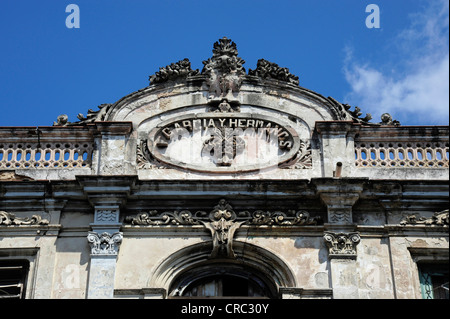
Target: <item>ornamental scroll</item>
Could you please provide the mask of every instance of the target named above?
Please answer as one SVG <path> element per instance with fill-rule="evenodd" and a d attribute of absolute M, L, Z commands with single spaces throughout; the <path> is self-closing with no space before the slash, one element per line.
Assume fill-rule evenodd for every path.
<path fill-rule="evenodd" d="M 298 211 L 290 210 L 286 212 L 276 211 L 273 212 L 269 211 L 258 210 L 252 213 L 248 211 L 235 212 L 230 204 L 225 199 L 221 199 L 211 212 L 198 211 L 194 213 L 188 210 L 160 212 L 154 210 L 125 218 L 125 224 L 148 226 L 166 226 L 193 225 L 202 225 L 211 232 L 213 247 L 210 258 L 220 257 L 236 258 L 232 247 L 234 234 L 242 225 L 257 226 L 296 226 L 319 225 L 323 223 L 321 217 L 310 217 L 309 213 L 302 210 Z"/>

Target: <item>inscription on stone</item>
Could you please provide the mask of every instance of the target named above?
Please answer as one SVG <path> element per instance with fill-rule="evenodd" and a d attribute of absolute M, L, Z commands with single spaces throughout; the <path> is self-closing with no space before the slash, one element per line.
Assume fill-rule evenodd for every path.
<path fill-rule="evenodd" d="M 210 113 L 179 117 L 161 124 L 150 132 L 147 141 L 148 148 L 153 157 L 160 162 L 189 169 L 205 171 L 250 171 L 270 167 L 274 167 L 289 160 L 299 151 L 300 141 L 296 131 L 289 126 L 281 124 L 277 120 L 262 116 L 256 117 L 250 114 L 222 113 Z"/>

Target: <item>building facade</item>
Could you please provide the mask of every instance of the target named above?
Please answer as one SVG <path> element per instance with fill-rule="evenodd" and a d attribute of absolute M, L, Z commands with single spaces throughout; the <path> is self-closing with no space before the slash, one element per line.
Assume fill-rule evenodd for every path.
<path fill-rule="evenodd" d="M 264 59 L 258 60 L 256 70 L 246 70 L 233 41 L 224 37 L 213 44 L 213 56 L 203 62 L 203 70 L 193 70 L 188 58 L 164 67 L 150 77 L 150 85 L 111 104 L 104 104 L 71 122 L 62 114 L 51 127 L 0 127 L 0 298 L 152 298 L 249 297 L 295 299 L 327 298 L 378 299 L 417 299 L 448 298 L 448 228 L 449 126 L 403 126 L 385 113 L 378 123 L 360 110 L 299 86 L 299 79 L 288 70 Z"/>

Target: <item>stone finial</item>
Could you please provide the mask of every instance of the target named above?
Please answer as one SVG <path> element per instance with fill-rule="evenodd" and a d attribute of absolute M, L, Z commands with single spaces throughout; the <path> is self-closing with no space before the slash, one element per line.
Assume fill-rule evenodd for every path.
<path fill-rule="evenodd" d="M 190 60 L 186 58 L 179 61 L 166 66 L 167 67 L 161 67 L 158 72 L 153 75 L 149 77 L 150 84 L 164 83 L 164 82 L 188 78 L 186 77 L 196 75 L 200 72 L 197 70 L 192 70 Z"/>
<path fill-rule="evenodd" d="M 299 77 L 294 75 L 290 73 L 288 68 L 283 68 L 277 65 L 276 63 L 270 62 L 264 59 L 260 59 L 257 63 L 257 68 L 254 70 L 249 69 L 249 75 L 257 76 L 264 79 L 269 78 L 290 83 L 295 85 L 299 85 Z"/>
<path fill-rule="evenodd" d="M 400 125 L 400 122 L 396 120 L 393 120 L 391 115 L 389 113 L 385 113 L 381 115 L 381 122 L 378 124 L 383 125 L 387 125 L 385 126 L 392 125 L 396 126 Z"/>
<path fill-rule="evenodd" d="M 245 64 L 244 60 L 237 56 L 238 54 L 236 44 L 230 39 L 224 37 L 215 43 L 214 42 L 213 57 L 205 61 L 203 61 L 204 67 L 201 73 L 208 77 L 207 82 L 210 94 L 219 99 L 219 102 L 233 92 L 239 92 L 243 79 L 246 74 L 243 64 Z"/>
<path fill-rule="evenodd" d="M 65 126 L 65 125 L 69 124 L 68 121 L 68 116 L 66 114 L 62 114 L 57 117 L 57 121 L 53 123 L 53 126 Z"/>

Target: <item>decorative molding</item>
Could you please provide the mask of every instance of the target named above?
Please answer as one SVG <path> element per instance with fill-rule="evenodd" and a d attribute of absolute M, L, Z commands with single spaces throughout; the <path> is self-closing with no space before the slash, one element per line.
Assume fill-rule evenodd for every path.
<path fill-rule="evenodd" d="M 311 146 L 309 142 L 300 141 L 300 148 L 297 154 L 290 160 L 280 165 L 279 164 L 279 168 L 286 169 L 311 169 L 312 167 L 312 153 Z"/>
<path fill-rule="evenodd" d="M 384 113 L 381 117 L 381 123 L 371 123 L 372 117 L 371 113 L 366 113 L 365 117 L 361 117 L 363 114 L 360 107 L 356 106 L 351 110 L 352 106 L 348 104 L 343 104 L 331 97 L 328 97 L 328 99 L 335 110 L 337 112 L 337 116 L 342 120 L 349 120 L 351 119 L 354 123 L 358 123 L 366 125 L 377 126 L 387 126 L 391 125 L 396 126 L 400 126 L 400 122 L 396 120 L 392 120 L 392 116 L 388 113 Z"/>
<path fill-rule="evenodd" d="M 344 233 L 324 232 L 324 238 L 329 250 L 329 257 L 341 257 L 348 258 L 348 257 L 352 258 L 356 257 L 357 253 L 356 248 L 360 241 L 360 237 L 359 233 L 355 232 L 348 233 Z"/>
<path fill-rule="evenodd" d="M 364 118 L 360 118 L 362 115 L 361 109 L 357 106 L 354 107 L 354 110 L 350 110 L 351 106 L 347 104 L 343 104 L 344 107 L 346 111 L 350 114 L 354 121 L 358 123 L 362 123 L 366 124 L 367 123 L 372 119 L 372 115 L 370 113 L 366 113 L 366 115 Z"/>
<path fill-rule="evenodd" d="M 156 85 L 179 80 L 195 79 L 205 83 L 209 91 L 209 105 L 214 110 L 219 109 L 227 112 L 238 111 L 240 102 L 235 94 L 239 92 L 244 79 L 254 80 L 253 76 L 263 79 L 272 79 L 299 87 L 299 77 L 289 72 L 288 68 L 281 67 L 277 64 L 264 59 L 258 59 L 255 70 L 248 70 L 248 77 L 244 67 L 245 61 L 239 57 L 236 43 L 224 36 L 213 44 L 212 57 L 202 62 L 204 66 L 201 72 L 192 69 L 188 58 L 170 64 L 164 67 L 160 67 L 158 71 L 149 77 L 150 85 Z M 352 120 L 353 122 L 378 126 L 383 125 L 392 125 L 397 126 L 401 124 L 392 118 L 388 113 L 383 114 L 380 123 L 368 123 L 373 117 L 369 114 L 362 118 L 361 110 L 357 105 L 352 111 L 350 105 L 341 103 L 330 97 L 327 99 L 338 120 Z M 86 116 L 78 114 L 78 122 L 69 122 L 66 114 L 60 115 L 52 125 L 57 126 L 81 125 L 105 120 L 107 115 L 111 110 L 112 104 L 101 104 L 98 111 L 89 110 Z M 218 108 L 225 98 L 232 108 L 228 108 L 225 104 Z M 303 93 L 316 95 L 315 92 L 302 88 Z"/>
<path fill-rule="evenodd" d="M 208 112 L 221 113 L 236 113 L 240 112 L 240 104 L 235 101 L 234 100 L 231 104 L 227 99 L 223 99 L 218 105 L 216 104 L 212 104 L 209 108 Z"/>
<path fill-rule="evenodd" d="M 245 221 L 236 222 L 237 217 L 231 206 L 222 198 L 214 208 L 209 215 L 210 222 L 202 222 L 204 225 L 211 233 L 213 241 L 213 249 L 210 258 L 214 258 L 218 256 L 233 258 L 237 258 L 232 248 L 234 233 Z"/>
<path fill-rule="evenodd" d="M 173 225 L 177 226 L 182 225 L 200 225 L 200 218 L 205 216 L 208 214 L 205 212 L 199 212 L 195 213 L 195 216 L 188 210 L 159 213 L 155 210 L 153 210 L 148 212 L 139 214 L 135 216 L 127 216 L 124 221 L 126 224 L 137 225 L 154 226 Z"/>
<path fill-rule="evenodd" d="M 243 211 L 235 214 L 236 216 L 235 220 L 244 222 L 243 224 L 250 226 L 296 226 L 319 225 L 323 224 L 322 217 L 310 217 L 309 213 L 303 210 L 298 211 L 290 210 L 286 212 L 276 211 L 273 212 L 269 211 L 257 210 L 252 213 L 248 211 Z M 200 225 L 211 220 L 211 214 L 204 211 L 198 211 L 194 213 L 188 210 L 158 212 L 156 209 L 151 211 L 141 213 L 134 216 L 127 216 L 124 220 L 124 224 L 148 226 L 168 226 L 170 225 L 177 226 L 181 225 L 185 226 Z M 216 207 L 215 205 L 213 212 L 223 205 L 229 205 L 223 198 Z M 227 206 L 229 211 L 232 211 L 231 206 Z"/>
<path fill-rule="evenodd" d="M 149 77 L 150 84 L 164 83 L 168 81 L 172 81 L 177 80 L 181 78 L 185 79 L 189 76 L 193 76 L 198 74 L 200 70 L 192 70 L 190 60 L 186 58 L 175 63 L 171 63 L 171 64 L 165 67 L 161 67 L 158 72 L 153 75 Z"/>
<path fill-rule="evenodd" d="M 257 76 L 264 79 L 269 78 L 289 83 L 296 85 L 299 85 L 299 77 L 294 75 L 290 73 L 288 68 L 279 67 L 276 63 L 270 62 L 264 59 L 260 59 L 257 63 L 257 68 L 254 70 L 249 69 L 249 75 Z"/>
<path fill-rule="evenodd" d="M 123 232 L 118 232 L 111 234 L 107 232 L 104 232 L 100 234 L 96 232 L 90 231 L 87 237 L 88 242 L 91 247 L 91 255 L 117 255 L 119 246 L 121 244 L 123 237 Z"/>
<path fill-rule="evenodd" d="M 241 136 L 236 135 L 235 130 L 229 128 L 223 127 L 215 127 L 210 129 L 210 138 L 204 142 L 202 149 L 202 154 L 211 154 L 212 151 L 214 155 L 214 161 L 217 166 L 231 166 L 233 161 L 238 154 L 245 150 L 245 141 Z"/>
<path fill-rule="evenodd" d="M 308 212 L 302 210 L 302 211 L 295 212 L 294 210 L 290 210 L 287 214 L 282 212 L 273 212 L 257 211 L 252 214 L 252 218 L 249 222 L 250 225 L 287 226 L 318 225 L 322 223 L 322 219 L 319 217 L 315 217 L 311 218 Z"/>
<path fill-rule="evenodd" d="M 21 226 L 24 225 L 48 225 L 49 223 L 48 219 L 44 219 L 39 215 L 33 215 L 32 217 L 28 217 L 20 218 L 16 217 L 15 214 L 6 212 L 4 211 L 0 211 L 0 226 L 4 226 L 17 225 Z"/>
<path fill-rule="evenodd" d="M 414 225 L 437 226 L 449 226 L 449 209 L 447 209 L 440 212 L 437 212 L 433 214 L 434 215 L 429 218 L 423 217 L 419 217 L 415 214 L 407 215 L 404 219 L 400 221 L 400 225 Z"/>
<path fill-rule="evenodd" d="M 280 122 L 275 118 L 263 115 L 256 116 L 251 114 L 231 113 L 201 113 L 194 116 L 187 114 L 163 121 L 148 133 L 146 143 L 141 143 L 138 149 L 137 161 L 140 168 L 158 168 L 162 166 L 175 167 L 183 169 L 204 172 L 240 173 L 259 170 L 288 162 L 298 155 L 301 142 L 297 132 L 290 126 Z"/>
<path fill-rule="evenodd" d="M 192 213 L 187 210 L 158 213 L 158 211 L 154 210 L 134 216 L 129 216 L 125 218 L 124 223 L 133 225 L 154 226 L 175 225 L 173 226 L 185 225 L 189 226 L 196 225 L 202 225 L 211 232 L 213 243 L 213 249 L 211 254 L 211 258 L 219 256 L 231 258 L 235 258 L 232 246 L 235 231 L 243 225 L 256 226 L 295 226 L 318 225 L 324 223 L 320 217 L 310 217 L 309 213 L 302 210 L 298 212 L 291 210 L 286 213 L 278 211 L 272 212 L 259 210 L 252 213 L 245 211 L 236 213 L 231 206 L 225 199 L 221 199 L 209 214 L 203 211 L 199 211 Z"/>
<path fill-rule="evenodd" d="M 119 209 L 102 209 L 100 208 L 95 210 L 95 215 L 94 222 L 103 224 L 106 223 L 117 223 L 119 218 L 119 213 L 120 213 Z"/>
<path fill-rule="evenodd" d="M 139 169 L 166 169 L 169 167 L 165 164 L 164 164 L 156 159 L 154 157 L 149 151 L 148 146 L 148 142 L 149 141 L 145 140 L 140 142 L 137 146 L 137 154 L 136 161 L 138 170 Z"/>
<path fill-rule="evenodd" d="M 351 210 L 337 209 L 338 210 L 330 209 L 329 210 L 329 222 L 332 223 L 340 224 L 344 223 L 344 224 L 353 222 L 352 221 L 352 214 Z"/>
<path fill-rule="evenodd" d="M 65 114 L 60 115 L 57 117 L 57 121 L 53 123 L 53 126 L 65 126 L 82 125 L 86 124 L 100 121 L 104 121 L 107 113 L 113 104 L 104 103 L 98 106 L 98 110 L 96 111 L 89 109 L 86 117 L 81 113 L 78 114 L 77 117 L 79 121 L 77 122 L 68 122 L 68 116 Z"/>

